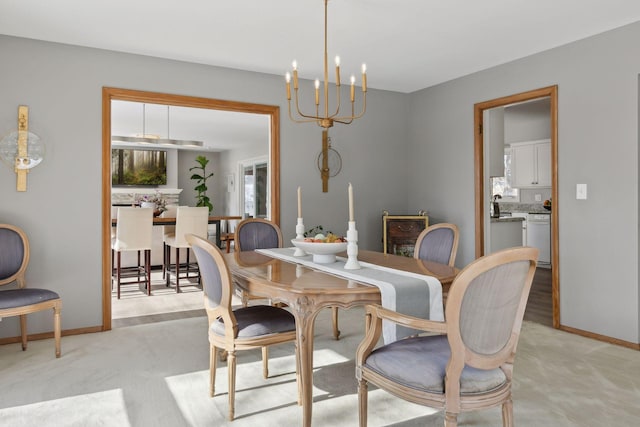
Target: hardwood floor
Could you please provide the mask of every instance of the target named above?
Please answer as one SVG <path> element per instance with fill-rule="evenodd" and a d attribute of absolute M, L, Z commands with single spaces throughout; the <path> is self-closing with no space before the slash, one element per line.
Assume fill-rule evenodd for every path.
<path fill-rule="evenodd" d="M 551 269 L 543 268 L 537 268 L 534 278 L 530 294 L 525 312 L 524 319 L 538 323 L 549 327 L 553 327 L 552 302 Z"/>

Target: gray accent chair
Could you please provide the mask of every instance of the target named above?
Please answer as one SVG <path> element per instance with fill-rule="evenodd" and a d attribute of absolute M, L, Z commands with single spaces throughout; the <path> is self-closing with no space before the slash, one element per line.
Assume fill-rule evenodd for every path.
<path fill-rule="evenodd" d="M 526 304 L 535 272 L 538 255 L 537 248 L 518 247 L 504 250 L 477 259 L 461 271 L 452 284 L 446 305 L 444 322 L 431 321 L 408 316 L 375 305 L 366 307 L 367 320 L 370 327 L 356 352 L 356 377 L 358 381 L 359 411 L 360 427 L 367 426 L 367 390 L 370 383 L 400 398 L 430 407 L 445 409 L 444 427 L 456 427 L 458 413 L 502 405 L 503 426 L 513 426 L 513 410 L 511 393 L 513 365 Z M 375 348 L 381 335 L 383 319 L 431 333 L 400 340 Z"/>
<path fill-rule="evenodd" d="M 0 224 L 0 287 L 17 282 L 17 288 L 0 291 L 0 319 L 7 317 L 20 316 L 21 339 L 23 351 L 27 349 L 27 314 L 50 309 L 53 309 L 53 318 L 55 349 L 55 354 L 58 359 L 61 354 L 61 310 L 62 302 L 58 294 L 52 290 L 39 288 L 26 288 L 25 273 L 29 262 L 30 254 L 29 241 L 24 231 L 18 227 L 7 224 Z"/>
<path fill-rule="evenodd" d="M 204 303 L 209 323 L 210 361 L 210 396 L 214 397 L 218 348 L 225 352 L 228 366 L 229 402 L 229 420 L 233 420 L 235 415 L 235 406 L 236 351 L 262 348 L 263 366 L 263 377 L 268 378 L 268 346 L 288 342 L 296 342 L 295 318 L 287 309 L 266 305 L 256 305 L 232 309 L 233 286 L 231 274 L 220 250 L 206 240 L 189 233 L 186 238 L 195 254 L 200 271 L 204 292 Z M 300 372 L 298 368 L 299 361 L 296 347 L 296 373 Z M 298 379 L 298 402 L 300 402 L 300 383 Z"/>
<path fill-rule="evenodd" d="M 455 224 L 445 223 L 439 223 L 431 226 L 422 231 L 416 240 L 414 252 L 414 258 L 448 265 L 454 267 L 455 260 L 457 252 L 459 236 L 458 228 Z M 338 323 L 338 307 L 332 307 L 332 313 L 333 333 L 335 340 L 339 339 L 340 333 Z M 448 291 L 448 287 L 443 290 L 443 298 L 446 298 Z"/>

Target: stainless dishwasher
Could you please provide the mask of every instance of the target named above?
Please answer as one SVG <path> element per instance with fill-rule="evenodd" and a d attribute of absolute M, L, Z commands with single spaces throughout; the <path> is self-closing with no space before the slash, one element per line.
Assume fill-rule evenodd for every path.
<path fill-rule="evenodd" d="M 550 218 L 550 214 L 529 213 L 527 219 L 527 246 L 539 248 L 539 254 L 538 265 L 549 268 L 551 259 L 551 239 Z"/>

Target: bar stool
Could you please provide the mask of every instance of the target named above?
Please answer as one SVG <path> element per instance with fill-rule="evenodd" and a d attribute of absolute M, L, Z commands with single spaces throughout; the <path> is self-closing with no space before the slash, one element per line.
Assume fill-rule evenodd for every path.
<path fill-rule="evenodd" d="M 175 236 L 175 225 L 165 225 L 162 227 L 163 237 L 163 262 L 162 269 L 163 277 L 162 275 L 163 280 L 166 279 L 166 273 L 168 250 L 166 243 L 167 238 Z M 161 213 L 160 217 L 167 218 L 174 218 L 176 217 L 178 205 L 167 205 L 165 211 Z"/>
<path fill-rule="evenodd" d="M 193 270 L 199 273 L 197 263 L 185 263 L 181 265 L 180 260 L 180 248 L 190 249 L 190 245 L 184 236 L 191 233 L 206 240 L 208 231 L 208 216 L 209 212 L 207 207 L 194 207 L 178 206 L 176 213 L 176 219 L 175 234 L 172 236 L 167 236 L 165 240 L 167 247 L 166 282 L 166 286 L 170 286 L 170 276 L 175 274 L 176 280 L 176 292 L 180 293 L 180 286 L 179 282 L 182 267 L 186 270 L 184 278 L 189 278 L 189 272 Z M 175 248 L 175 264 L 171 265 L 171 248 Z"/>
<path fill-rule="evenodd" d="M 149 208 L 118 207 L 117 218 L 116 235 L 112 242 L 112 260 L 115 253 L 115 268 L 111 279 L 115 279 L 117 284 L 117 298 L 120 299 L 123 273 L 128 277 L 135 276 L 139 284 L 141 272 L 144 275 L 147 294 L 151 296 L 151 258 L 150 254 L 152 245 L 153 209 Z M 137 266 L 122 268 L 121 263 L 121 253 L 129 251 L 137 251 Z M 142 267 L 140 261 L 140 252 L 144 250 L 144 266 Z"/>

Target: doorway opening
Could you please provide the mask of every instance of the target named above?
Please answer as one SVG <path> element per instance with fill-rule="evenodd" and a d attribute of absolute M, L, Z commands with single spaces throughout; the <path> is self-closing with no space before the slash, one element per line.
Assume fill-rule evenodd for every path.
<path fill-rule="evenodd" d="M 268 175 L 266 197 L 267 214 L 270 220 L 279 225 L 280 213 L 279 190 L 280 173 L 279 164 L 279 107 L 267 105 L 158 93 L 105 87 L 103 91 L 102 104 L 102 262 L 102 330 L 110 330 L 112 326 L 111 247 L 112 187 L 111 183 L 112 113 L 112 101 L 126 101 L 209 110 L 214 110 L 231 113 L 241 113 L 236 116 L 259 115 L 267 118 L 268 126 L 264 136 L 266 157 L 268 164 Z M 235 188 L 233 174 L 227 174 L 227 181 L 220 185 L 226 185 L 226 190 Z M 153 300 L 153 295 L 144 297 Z M 221 178 L 226 175 L 220 174 Z"/>
<path fill-rule="evenodd" d="M 543 88 L 482 102 L 474 105 L 474 158 L 475 172 L 474 176 L 475 186 L 475 252 L 476 258 L 482 256 L 486 253 L 487 225 L 489 221 L 489 196 L 493 196 L 488 193 L 488 161 L 485 157 L 486 148 L 486 136 L 483 131 L 483 122 L 486 112 L 493 109 L 541 99 L 549 98 L 550 110 L 549 115 L 550 131 L 551 199 L 554 204 L 550 214 L 551 220 L 551 257 L 550 261 L 551 297 L 552 327 L 560 328 L 559 295 L 558 228 L 558 179 L 557 150 L 558 138 L 557 119 L 558 115 L 557 106 L 557 85 Z M 545 280 L 544 276 L 539 280 Z"/>

